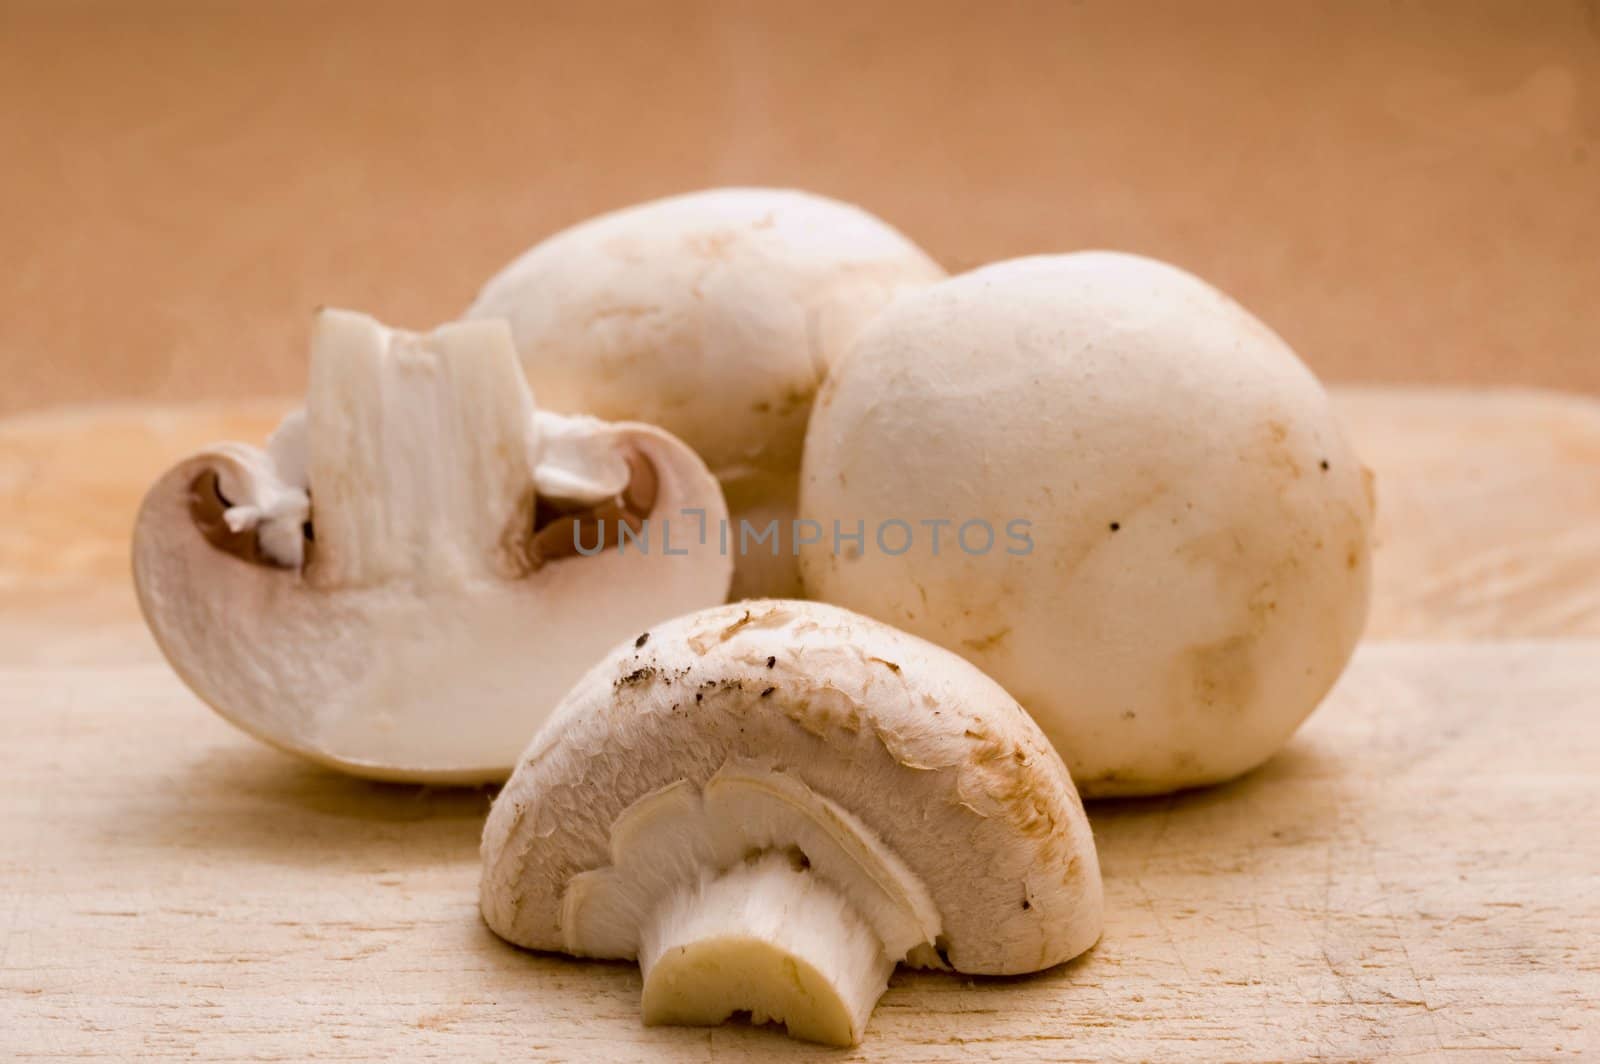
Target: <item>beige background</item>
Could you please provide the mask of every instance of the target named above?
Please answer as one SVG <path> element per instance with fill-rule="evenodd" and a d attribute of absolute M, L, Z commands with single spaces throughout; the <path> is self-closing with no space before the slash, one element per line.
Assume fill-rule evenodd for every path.
<path fill-rule="evenodd" d="M 954 269 L 1025 251 L 1111 245 L 1166 256 L 1214 279 L 1260 311 L 1330 379 L 1600 387 L 1600 11 L 1577 3 L 1137 4 L 579 5 L 487 8 L 466 0 L 395 16 L 343 5 L 0 3 L 0 414 L 109 396 L 160 401 L 0 417 L 0 724 L 10 758 L 0 788 L 0 1059 L 762 1060 L 1444 1059 L 1492 1062 L 1593 1057 L 1600 974 L 1583 951 L 1598 936 L 1600 736 L 1600 400 L 1496 389 L 1338 388 L 1334 401 L 1382 487 L 1371 637 L 1331 698 L 1281 755 L 1240 782 L 1184 795 L 1091 808 L 1109 901 L 1106 938 L 1082 959 L 1027 980 L 898 973 L 857 1052 L 818 1051 L 739 1024 L 708 1031 L 639 1026 L 637 970 L 522 953 L 492 937 L 473 906 L 484 792 L 365 785 L 302 766 L 228 727 L 184 689 L 142 629 L 127 576 L 128 531 L 139 496 L 158 471 L 211 438 L 260 438 L 285 401 L 168 402 L 301 390 L 309 308 L 347 303 L 417 327 L 454 314 L 488 273 L 537 236 L 602 208 L 686 188 L 729 182 L 794 183 L 865 203 L 915 235 Z"/>
<path fill-rule="evenodd" d="M 734 183 L 794 184 L 863 203 L 904 229 L 953 270 L 1028 252 L 1110 245 L 1169 258 L 1219 283 L 1271 322 L 1329 379 L 1531 384 L 1600 392 L 1600 6 L 1592 2 L 1196 3 L 710 3 L 431 5 L 0 2 L 0 413 L 87 399 L 295 394 L 302 386 L 309 311 L 319 303 L 347 304 L 417 328 L 454 315 L 488 274 L 542 234 L 612 206 L 694 187 Z"/>

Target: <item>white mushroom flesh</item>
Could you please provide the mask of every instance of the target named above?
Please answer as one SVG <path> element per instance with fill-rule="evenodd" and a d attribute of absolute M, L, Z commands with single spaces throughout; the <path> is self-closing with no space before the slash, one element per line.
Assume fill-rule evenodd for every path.
<path fill-rule="evenodd" d="M 562 929 L 568 953 L 624 959 L 638 954 L 640 938 L 663 900 L 696 884 L 707 873 L 733 868 L 752 855 L 782 850 L 802 857 L 805 869 L 837 891 L 869 927 L 891 961 L 902 961 L 917 945 L 932 945 L 942 930 L 937 909 L 921 882 L 856 815 L 810 789 L 795 776 L 752 762 L 731 761 L 707 781 L 702 794 L 683 780 L 642 797 L 626 809 L 611 827 L 611 865 L 574 876 L 563 898 Z"/>
<path fill-rule="evenodd" d="M 307 407 L 287 417 L 265 448 L 223 443 L 175 467 L 147 495 L 134 536 L 135 583 L 151 630 L 180 675 L 219 712 L 269 742 L 358 774 L 397 779 L 473 782 L 503 779 L 527 736 L 588 664 L 625 634 L 725 596 L 732 561 L 679 533 L 674 556 L 664 556 L 663 530 L 647 524 L 688 509 L 716 518 L 726 512 L 714 479 L 687 447 L 654 427 L 536 413 L 503 322 L 451 324 L 424 336 L 388 329 L 362 314 L 324 310 L 315 327 Z M 630 549 L 616 548 L 624 523 L 641 530 Z"/>
<path fill-rule="evenodd" d="M 785 854 L 768 852 L 719 874 L 704 873 L 697 881 L 672 893 L 653 913 L 643 933 L 639 957 L 644 982 L 641 1009 L 646 1024 L 715 1025 L 737 1012 L 748 1012 L 753 1023 L 781 1022 L 792 1037 L 834 1045 L 850 1045 L 858 1042 L 895 966 L 883 946 L 847 899 L 819 877 L 795 866 Z"/>
<path fill-rule="evenodd" d="M 408 580 L 422 586 L 456 587 L 474 580 L 513 578 L 525 568 L 526 560 L 508 547 L 507 531 L 529 522 L 534 483 L 529 454 L 532 400 L 501 348 L 485 343 L 475 329 L 459 328 L 424 336 L 395 332 L 362 315 L 331 313 L 315 335 L 307 409 L 310 483 L 316 484 L 315 563 L 305 574 L 314 586 L 329 589 L 372 587 Z"/>

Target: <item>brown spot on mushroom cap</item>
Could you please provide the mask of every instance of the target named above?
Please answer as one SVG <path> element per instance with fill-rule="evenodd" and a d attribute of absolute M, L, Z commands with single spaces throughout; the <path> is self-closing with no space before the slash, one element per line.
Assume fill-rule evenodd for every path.
<path fill-rule="evenodd" d="M 635 686 L 649 683 L 658 677 L 658 670 L 652 666 L 643 666 L 619 678 L 614 685 L 619 688 Z"/>
<path fill-rule="evenodd" d="M 1290 437 L 1288 426 L 1284 421 L 1269 419 L 1266 423 L 1258 443 L 1249 449 L 1262 463 L 1264 467 L 1280 472 L 1289 483 L 1303 476 L 1304 470 Z"/>
<path fill-rule="evenodd" d="M 717 262 L 726 262 L 731 260 L 733 246 L 739 238 L 739 234 L 731 230 L 721 230 L 695 234 L 685 240 L 685 244 L 692 254 Z"/>
<path fill-rule="evenodd" d="M 817 382 L 813 381 L 799 386 L 792 385 L 784 389 L 777 412 L 783 416 L 789 416 L 803 410 L 809 410 L 814 400 L 817 389 Z"/>
<path fill-rule="evenodd" d="M 979 637 L 962 639 L 962 645 L 974 651 L 979 652 L 991 650 L 997 647 L 1010 635 L 1012 630 L 1010 626 L 1006 626 Z"/>
<path fill-rule="evenodd" d="M 724 643 L 753 621 L 753 616 L 747 609 L 739 619 L 722 629 L 719 635 L 719 641 Z"/>
<path fill-rule="evenodd" d="M 1182 674 L 1186 675 L 1189 689 L 1184 703 L 1198 703 L 1207 707 L 1229 709 L 1249 705 L 1254 698 L 1257 679 L 1254 657 L 1256 637 L 1249 633 L 1242 633 L 1191 648 L 1183 658 Z"/>

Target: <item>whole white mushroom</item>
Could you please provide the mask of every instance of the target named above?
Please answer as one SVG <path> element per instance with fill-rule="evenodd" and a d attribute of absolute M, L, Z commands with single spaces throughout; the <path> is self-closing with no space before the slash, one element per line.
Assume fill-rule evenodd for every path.
<path fill-rule="evenodd" d="M 1324 696 L 1352 653 L 1367 613 L 1374 500 L 1370 474 L 1355 457 L 1317 380 L 1278 336 L 1221 292 L 1175 267 L 1132 255 L 1096 252 L 1029 258 L 992 265 L 906 296 L 872 322 L 824 387 L 810 423 L 800 510 L 822 533 L 801 552 L 808 592 L 905 628 L 963 654 L 1011 691 L 1052 737 L 1085 796 L 1159 793 L 1229 779 L 1271 757 Z"/>
<path fill-rule="evenodd" d="M 542 241 L 489 281 L 465 316 L 507 319 L 531 385 L 547 410 L 658 424 L 695 448 L 722 484 L 733 522 L 727 550 L 737 556 L 732 597 L 795 594 L 800 586 L 790 538 L 804 432 L 816 388 L 866 321 L 902 290 L 944 278 L 941 268 L 895 229 L 858 207 L 799 191 L 733 187 L 697 192 L 633 206 L 586 221 Z M 738 523 L 743 518 L 758 532 L 776 519 L 779 535 L 739 548 Z"/>

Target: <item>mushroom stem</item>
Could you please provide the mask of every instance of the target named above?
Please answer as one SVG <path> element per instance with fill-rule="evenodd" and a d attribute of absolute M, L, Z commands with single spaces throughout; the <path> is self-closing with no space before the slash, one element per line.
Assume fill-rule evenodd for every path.
<path fill-rule="evenodd" d="M 895 965 L 860 913 L 846 898 L 782 852 L 769 853 L 671 893 L 641 927 L 639 958 L 644 980 L 642 1010 L 645 1024 L 717 1025 L 741 1010 L 749 1013 L 753 1023 L 782 1022 L 792 1037 L 839 1046 L 857 1044 Z"/>
<path fill-rule="evenodd" d="M 322 588 L 372 586 L 399 580 L 448 585 L 521 575 L 521 565 L 509 544 L 524 540 L 531 524 L 534 487 L 529 454 L 533 407 L 506 330 L 496 323 L 454 324 L 422 336 L 387 329 L 364 315 L 328 310 L 320 314 L 314 336 L 307 410 L 310 488 L 314 501 L 316 550 L 306 576 Z"/>

